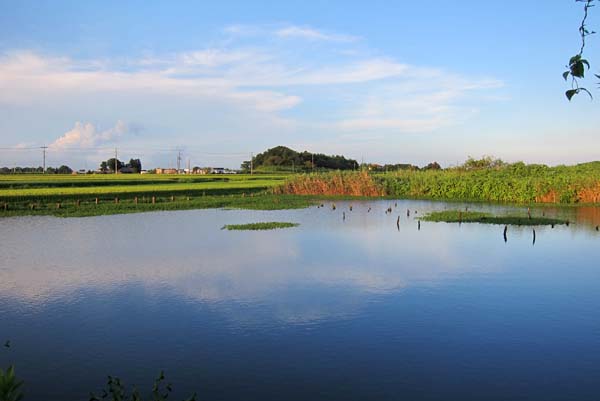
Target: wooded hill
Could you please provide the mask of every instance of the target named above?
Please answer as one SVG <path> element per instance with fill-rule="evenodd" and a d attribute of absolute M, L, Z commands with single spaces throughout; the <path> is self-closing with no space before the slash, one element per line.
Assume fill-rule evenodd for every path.
<path fill-rule="evenodd" d="M 278 146 L 256 155 L 253 159 L 253 168 L 257 170 L 276 170 L 299 171 L 324 170 L 349 170 L 358 169 L 359 166 L 356 160 L 346 158 L 340 155 L 327 155 L 319 153 L 302 152 L 298 152 L 284 146 Z M 242 170 L 249 171 L 250 167 L 250 161 L 245 161 L 241 166 Z"/>

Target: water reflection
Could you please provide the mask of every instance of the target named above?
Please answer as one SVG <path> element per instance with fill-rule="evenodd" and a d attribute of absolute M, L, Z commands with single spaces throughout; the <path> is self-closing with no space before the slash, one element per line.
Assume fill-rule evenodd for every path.
<path fill-rule="evenodd" d="M 50 301 L 75 296 L 84 288 L 107 292 L 128 285 L 141 285 L 149 292 L 169 291 L 187 299 L 200 302 L 279 302 L 291 288 L 317 289 L 341 288 L 359 298 L 363 294 L 396 291 L 412 285 L 435 285 L 444 280 L 473 271 L 479 274 L 503 268 L 505 253 L 497 239 L 497 226 L 432 224 L 415 222 L 413 214 L 447 206 L 443 204 L 422 202 L 380 202 L 338 203 L 336 212 L 329 207 L 292 211 L 261 212 L 208 210 L 75 219 L 33 218 L 4 219 L 0 228 L 3 244 L 0 253 L 0 290 L 3 299 L 38 307 Z M 219 230 L 223 224 L 271 219 L 297 221 L 302 224 L 300 228 L 267 232 L 232 232 Z M 300 321 L 346 314 L 358 304 L 354 299 L 348 306 L 343 302 L 319 312 L 313 304 L 306 311 L 290 308 L 285 314 L 278 310 L 278 318 L 290 321 Z M 572 208 L 566 212 L 574 212 L 578 223 L 593 225 L 600 214 L 595 208 Z M 472 264 L 473 253 L 484 255 L 490 261 L 483 266 Z M 564 209 L 546 209 L 544 214 L 565 216 Z M 531 232 L 529 228 L 511 227 L 509 234 Z M 538 228 L 538 235 L 545 235 L 549 228 Z M 486 209 L 499 207 L 475 205 Z M 338 218 L 347 212 L 347 219 Z M 506 227 L 503 238 L 507 241 Z"/>
<path fill-rule="evenodd" d="M 106 374 L 120 374 L 131 383 L 142 384 L 164 367 L 184 394 L 199 390 L 207 400 L 398 399 L 400 394 L 407 399 L 517 399 L 527 392 L 529 399 L 568 399 L 565 392 L 544 392 L 549 381 L 574 388 L 571 399 L 593 399 L 600 362 L 600 323 L 596 317 L 600 302 L 600 273 L 595 262 L 600 234 L 593 229 L 598 213 L 584 208 L 532 209 L 531 213 L 570 218 L 570 227 L 535 227 L 535 240 L 531 227 L 507 227 L 507 242 L 503 238 L 504 226 L 418 222 L 414 218 L 431 210 L 460 207 L 502 213 L 511 207 L 384 200 L 373 202 L 340 202 L 302 210 L 265 212 L 208 210 L 70 219 L 38 217 L 0 220 L 0 335 L 15 340 L 12 353 L 28 385 L 28 397 L 47 400 L 85 399 L 85 394 L 100 387 Z M 219 229 L 225 224 L 270 220 L 301 222 L 298 228 L 264 232 L 232 232 Z M 64 377 L 72 378 L 66 389 Z"/>

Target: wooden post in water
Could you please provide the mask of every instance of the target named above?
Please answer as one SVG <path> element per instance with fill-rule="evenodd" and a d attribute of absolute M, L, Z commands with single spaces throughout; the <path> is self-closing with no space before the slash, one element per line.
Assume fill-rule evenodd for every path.
<path fill-rule="evenodd" d="M 155 204 L 156 202 L 156 197 L 154 196 L 152 196 L 152 204 Z"/>
<path fill-rule="evenodd" d="M 57 202 L 56 207 L 56 209 L 60 209 L 61 207 L 61 203 L 59 202 Z"/>
<path fill-rule="evenodd" d="M 396 223 L 397 227 L 398 231 L 400 227 L 400 216 L 398 216 L 397 219 Z"/>
<path fill-rule="evenodd" d="M 118 204 L 119 202 L 119 198 L 117 197 L 115 197 L 115 204 Z"/>
<path fill-rule="evenodd" d="M 99 203 L 99 199 L 97 196 L 95 199 L 95 204 L 98 205 Z"/>
<path fill-rule="evenodd" d="M 418 220 L 418 229 L 420 232 L 421 226 L 421 220 Z"/>
<path fill-rule="evenodd" d="M 80 207 L 80 201 L 78 198 L 76 201 L 76 206 L 79 207 Z"/>
<path fill-rule="evenodd" d="M 171 199 L 172 203 L 175 199 L 175 198 L 172 194 Z"/>
<path fill-rule="evenodd" d="M 134 197 L 134 202 L 137 206 L 138 202 L 138 197 L 136 197 L 138 196 Z"/>
<path fill-rule="evenodd" d="M 504 240 L 506 243 L 507 241 L 507 228 L 509 227 L 505 226 L 503 234 Z"/>
<path fill-rule="evenodd" d="M 533 245 L 535 245 L 536 239 L 536 232 L 534 228 L 533 230 Z"/>

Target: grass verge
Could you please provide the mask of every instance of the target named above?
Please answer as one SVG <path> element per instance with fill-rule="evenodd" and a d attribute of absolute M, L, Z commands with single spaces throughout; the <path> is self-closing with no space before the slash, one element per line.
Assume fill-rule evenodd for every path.
<path fill-rule="evenodd" d="M 523 226 L 555 225 L 568 224 L 567 220 L 545 217 L 513 216 L 509 215 L 503 216 L 496 216 L 488 213 L 478 212 L 471 212 L 455 210 L 446 210 L 448 211 L 432 212 L 420 218 L 424 221 L 455 223 L 474 223 Z"/>
<path fill-rule="evenodd" d="M 287 195 L 255 194 L 251 196 L 237 195 L 188 197 L 189 196 L 155 197 L 153 202 L 152 198 L 144 197 L 139 197 L 137 201 L 133 198 L 118 199 L 118 203 L 113 199 L 101 199 L 97 205 L 95 200 L 87 198 L 80 201 L 70 200 L 58 203 L 29 200 L 22 202 L 11 202 L 5 210 L 4 204 L 0 203 L 0 217 L 9 217 L 33 215 L 48 215 L 58 217 L 81 217 L 148 212 L 219 208 L 234 209 L 267 210 L 297 209 L 305 208 L 315 204 L 316 200 L 310 197 Z"/>

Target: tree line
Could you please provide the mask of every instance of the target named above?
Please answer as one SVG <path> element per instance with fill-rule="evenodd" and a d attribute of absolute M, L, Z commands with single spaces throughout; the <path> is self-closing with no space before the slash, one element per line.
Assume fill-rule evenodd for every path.
<path fill-rule="evenodd" d="M 43 167 L 40 166 L 36 167 L 0 167 L 0 174 L 39 174 L 44 173 Z M 66 165 L 62 165 L 59 167 L 47 167 L 45 173 L 48 174 L 73 174 L 73 169 Z"/>

